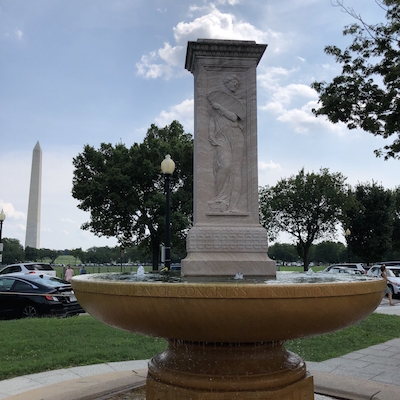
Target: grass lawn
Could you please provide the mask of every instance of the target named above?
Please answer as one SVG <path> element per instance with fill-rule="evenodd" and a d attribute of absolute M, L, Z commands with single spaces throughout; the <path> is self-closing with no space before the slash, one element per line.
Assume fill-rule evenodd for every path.
<path fill-rule="evenodd" d="M 0 349 L 0 380 L 22 375 L 63 368 L 107 362 L 144 359 L 150 358 L 167 347 L 167 342 L 162 339 L 148 337 L 118 330 L 110 327 L 99 322 L 90 316 L 77 316 L 63 319 L 51 318 L 43 318 L 0 321 L 1 344 Z M 298 354 L 306 360 L 311 361 L 320 361 L 341 355 L 395 338 L 400 337 L 400 317 L 396 316 L 377 314 L 372 314 L 369 318 L 354 326 L 334 333 L 327 334 L 317 337 L 291 341 L 286 342 L 286 348 Z"/>

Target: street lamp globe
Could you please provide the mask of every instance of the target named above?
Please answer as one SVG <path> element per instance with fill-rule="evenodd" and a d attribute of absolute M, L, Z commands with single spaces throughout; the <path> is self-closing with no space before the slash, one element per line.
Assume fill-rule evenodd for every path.
<path fill-rule="evenodd" d="M 3 208 L 0 213 L 0 221 L 1 223 L 5 221 L 4 220 L 6 219 L 6 216 L 3 210 Z"/>
<path fill-rule="evenodd" d="M 161 169 L 164 175 L 170 175 L 174 172 L 175 168 L 175 162 L 172 160 L 170 155 L 168 154 L 167 154 L 161 164 Z"/>

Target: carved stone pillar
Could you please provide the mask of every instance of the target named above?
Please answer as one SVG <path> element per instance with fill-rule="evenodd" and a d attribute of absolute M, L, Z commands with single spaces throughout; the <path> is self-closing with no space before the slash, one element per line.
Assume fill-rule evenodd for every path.
<path fill-rule="evenodd" d="M 239 41 L 199 39 L 195 42 L 188 42 L 185 68 L 194 74 L 194 225 L 188 233 L 187 242 L 188 255 L 182 262 L 182 275 L 187 276 L 218 275 L 223 276 L 241 273 L 245 276 L 276 276 L 275 262 L 269 259 L 267 254 L 268 242 L 266 230 L 259 224 L 257 147 L 257 119 L 256 68 L 266 48 L 264 44 L 257 44 L 253 41 Z"/>

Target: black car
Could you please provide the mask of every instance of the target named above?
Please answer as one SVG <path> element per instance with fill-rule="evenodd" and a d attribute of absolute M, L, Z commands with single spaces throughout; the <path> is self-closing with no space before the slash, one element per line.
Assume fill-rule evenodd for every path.
<path fill-rule="evenodd" d="M 70 283 L 58 278 L 45 275 L 32 274 L 27 276 L 0 276 L 0 318 L 14 318 L 44 316 L 65 316 L 83 313 L 84 311 L 77 301 Z"/>

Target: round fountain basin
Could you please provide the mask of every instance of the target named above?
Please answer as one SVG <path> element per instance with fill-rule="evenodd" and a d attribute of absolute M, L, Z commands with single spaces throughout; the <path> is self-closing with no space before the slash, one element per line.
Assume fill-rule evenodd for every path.
<path fill-rule="evenodd" d="M 125 276 L 120 279 L 116 274 L 79 275 L 73 278 L 72 285 L 77 298 L 82 307 L 95 318 L 109 325 L 132 332 L 175 340 L 181 340 L 197 342 L 217 342 L 246 343 L 280 341 L 326 333 L 352 325 L 364 319 L 376 309 L 384 294 L 386 283 L 383 279 L 356 278 L 350 281 L 334 282 L 313 276 L 310 283 L 300 282 L 298 278 L 291 282 L 287 279 L 283 282 L 272 280 L 248 281 L 244 280 L 193 282 L 181 279 L 174 279 L 170 283 L 144 277 L 132 281 Z"/>

